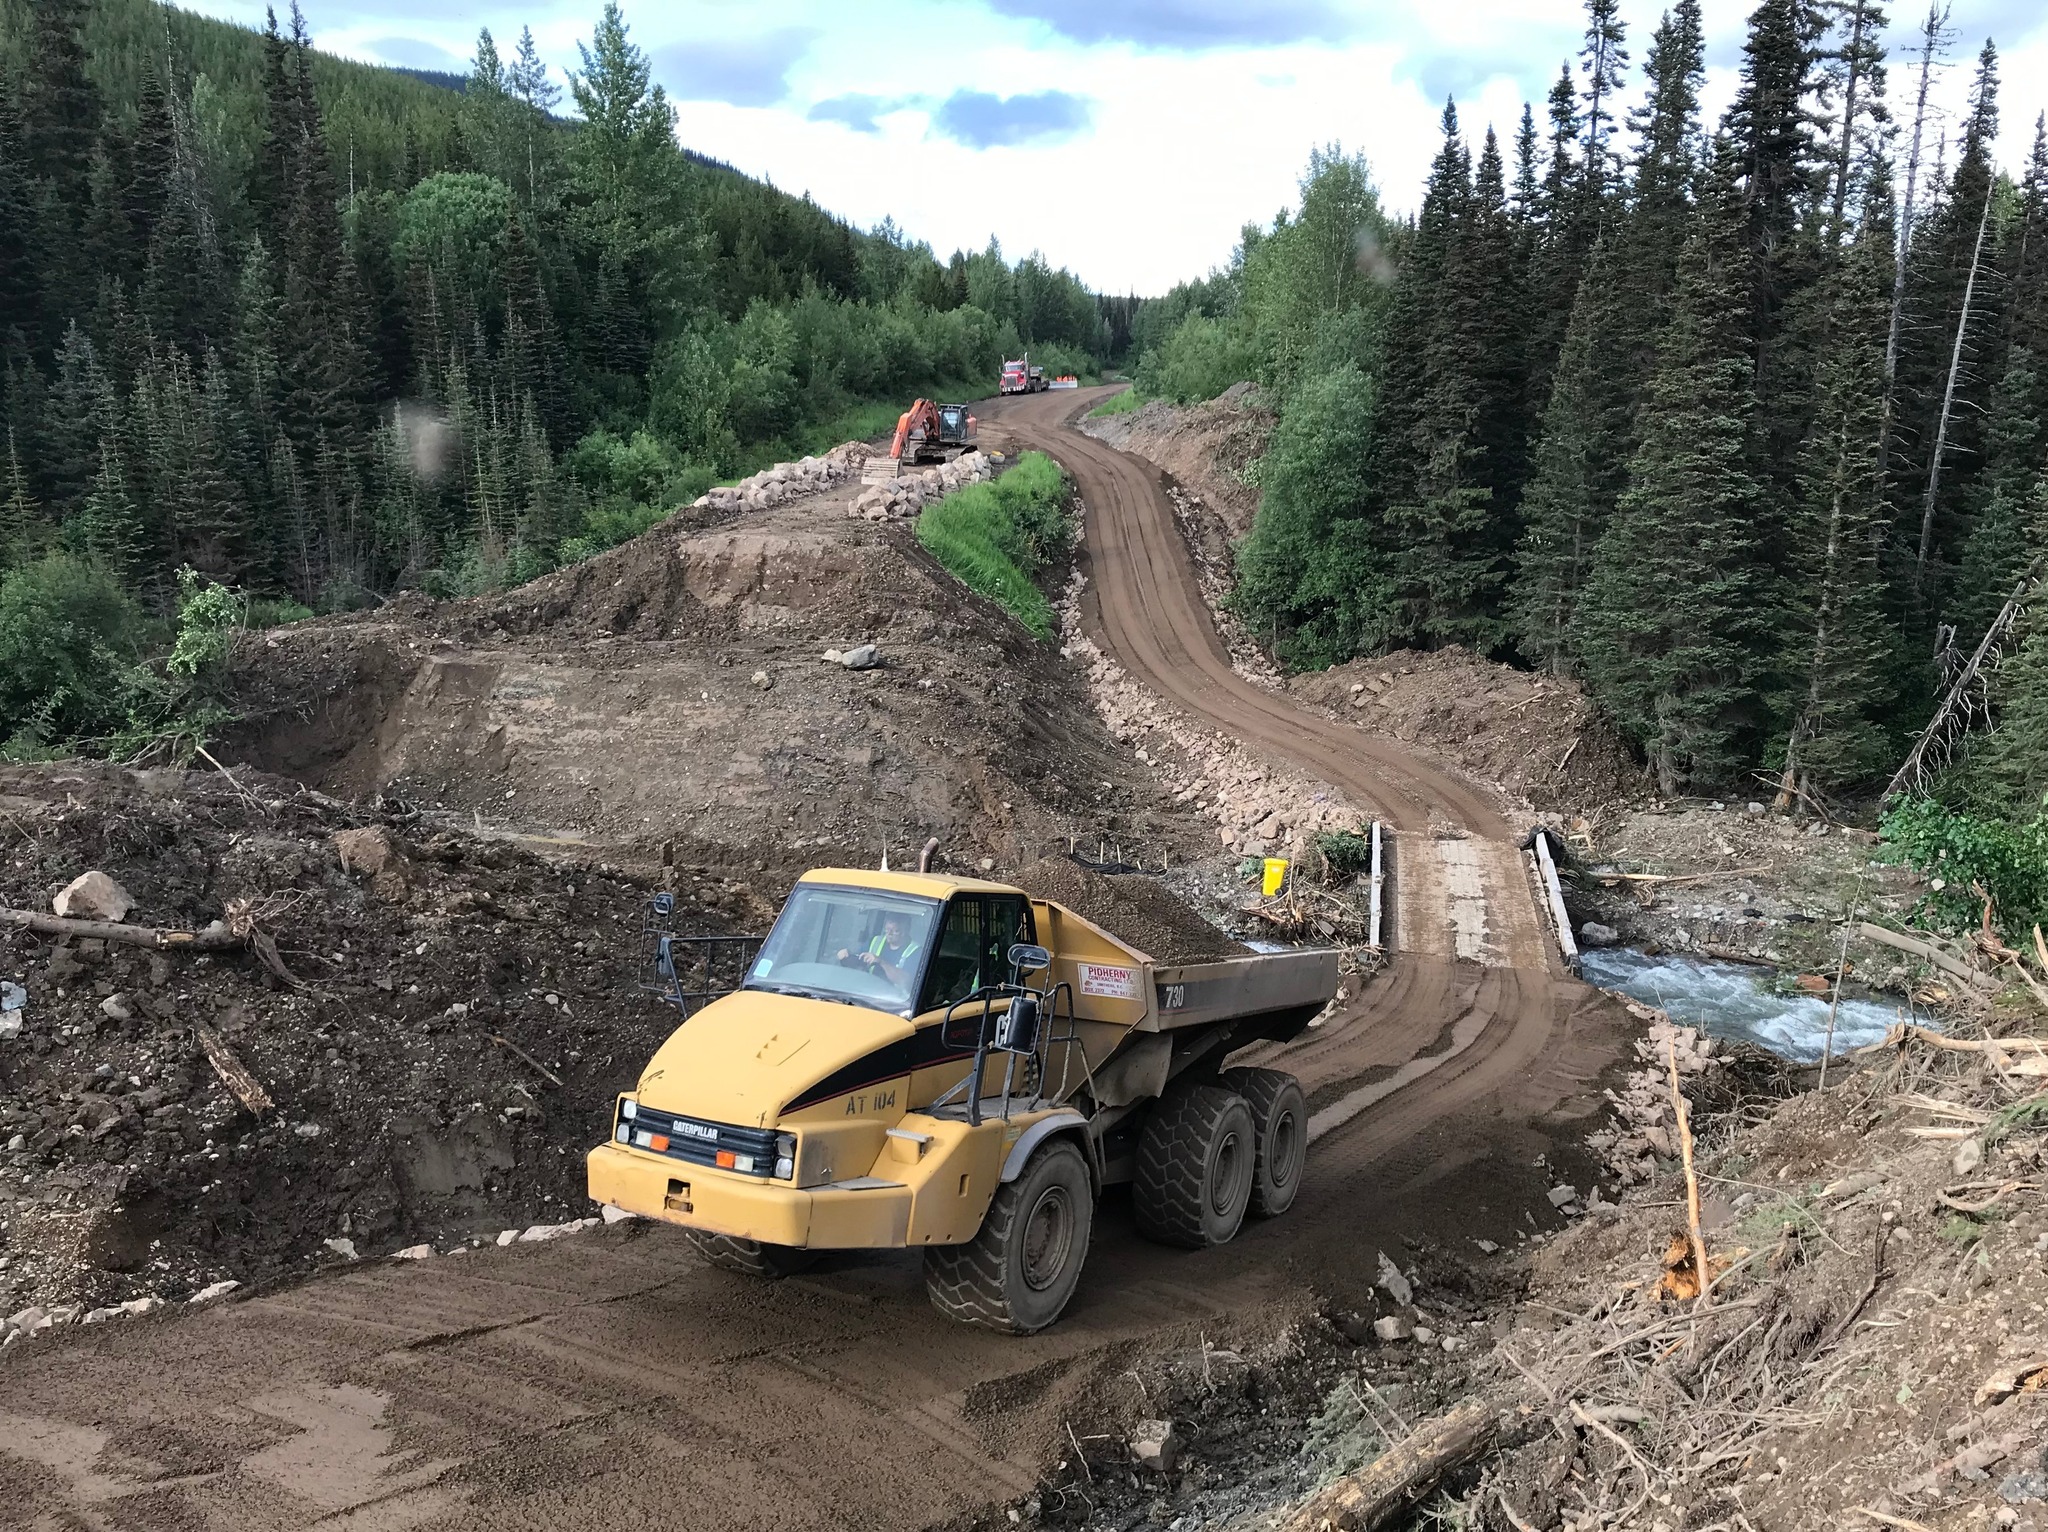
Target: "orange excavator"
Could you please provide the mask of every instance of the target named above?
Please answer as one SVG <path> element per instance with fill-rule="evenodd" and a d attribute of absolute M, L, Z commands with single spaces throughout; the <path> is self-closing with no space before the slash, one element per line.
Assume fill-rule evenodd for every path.
<path fill-rule="evenodd" d="M 938 404 L 920 397 L 899 419 L 889 457 L 907 467 L 918 463 L 941 462 L 975 448 L 977 441 L 977 420 L 965 404 Z"/>

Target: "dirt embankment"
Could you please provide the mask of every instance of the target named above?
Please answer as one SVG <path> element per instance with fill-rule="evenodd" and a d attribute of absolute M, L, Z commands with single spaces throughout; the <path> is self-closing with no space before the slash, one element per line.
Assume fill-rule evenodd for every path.
<path fill-rule="evenodd" d="M 1612 727 L 1599 717 L 1577 682 L 1523 672 L 1482 658 L 1456 645 L 1430 652 L 1401 651 L 1289 677 L 1288 690 L 1299 699 L 1325 708 L 1367 730 L 1425 750 L 1474 780 L 1493 785 L 1508 802 L 1528 812 L 1574 815 L 1638 791 L 1642 775 Z"/>
<path fill-rule="evenodd" d="M 0 1309 L 181 1297 L 215 1280 L 261 1281 L 344 1259 L 323 1242 L 345 1238 L 364 1256 L 427 1241 L 447 1242 L 585 1214 L 580 1149 L 606 1133 L 613 1093 L 675 1024 L 675 1014 L 639 991 L 647 887 L 642 878 L 595 858 L 542 860 L 529 849 L 452 824 L 359 811 L 281 780 L 66 764 L 0 772 L 0 903 L 39 911 L 81 870 L 106 871 L 136 899 L 128 925 L 200 930 L 246 899 L 295 983 L 283 983 L 248 952 L 186 955 L 0 930 L 0 974 L 26 989 L 19 1036 L 0 1041 Z M 692 931 L 759 930 L 770 908 L 752 884 L 688 865 L 676 869 L 681 923 Z M 276 1104 L 259 1118 L 242 1107 L 207 1058 L 205 1033 L 224 1042 Z M 347 871 L 334 837 L 369 831 Z"/>
<path fill-rule="evenodd" d="M 777 488 L 768 503 L 695 505 L 628 545 L 500 596 L 441 604 L 409 597 L 364 614 L 297 625 L 247 640 L 235 660 L 238 699 L 249 716 L 225 755 L 353 799 L 377 795 L 568 840 L 647 848 L 671 840 L 690 858 L 778 868 L 906 855 L 937 834 L 947 865 L 1013 867 L 1083 837 L 1185 849 L 1201 841 L 1194 817 L 1126 773 L 1077 676 L 998 608 L 965 591 L 917 545 L 909 527 L 856 513 L 860 484 L 838 480 L 800 494 Z M 856 670 L 821 657 L 875 644 L 878 663 Z"/>

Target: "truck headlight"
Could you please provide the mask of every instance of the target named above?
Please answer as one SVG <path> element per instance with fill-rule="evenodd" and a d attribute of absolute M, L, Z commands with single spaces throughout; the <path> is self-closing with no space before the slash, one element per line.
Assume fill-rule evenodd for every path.
<path fill-rule="evenodd" d="M 622 1101 L 620 1109 L 621 1116 L 629 1120 L 637 1117 L 637 1101 L 631 1098 L 627 1098 Z"/>
<path fill-rule="evenodd" d="M 776 1140 L 776 1158 L 773 1170 L 774 1178 L 792 1181 L 794 1175 L 796 1148 L 796 1136 L 790 1133 L 778 1133 Z"/>

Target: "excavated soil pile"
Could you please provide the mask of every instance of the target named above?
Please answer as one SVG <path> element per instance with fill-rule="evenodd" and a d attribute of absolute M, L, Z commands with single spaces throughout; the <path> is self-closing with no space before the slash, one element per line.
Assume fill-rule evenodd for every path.
<path fill-rule="evenodd" d="M 175 1300 L 219 1279 L 261 1280 L 344 1259 L 323 1242 L 345 1237 L 362 1256 L 586 1215 L 581 1152 L 607 1133 L 612 1100 L 677 1021 L 674 1012 L 636 989 L 647 888 L 634 876 L 599 863 L 545 862 L 518 846 L 425 821 L 367 814 L 255 773 L 139 773 L 92 763 L 0 768 L 0 904 L 47 912 L 53 892 L 89 868 L 110 873 L 136 900 L 128 925 L 200 930 L 246 899 L 298 987 L 283 983 L 247 952 L 186 956 L 0 928 L 0 975 L 27 990 L 19 1033 L 0 1042 L 0 1315 L 32 1303 L 105 1305 L 151 1296 Z M 748 887 L 677 868 L 682 930 L 760 930 L 769 913 Z M 225 1043 L 276 1105 L 258 1117 L 236 1099 L 208 1059 L 203 1034 Z M 354 831 L 348 872 L 334 837 Z"/>
<path fill-rule="evenodd" d="M 780 868 L 901 856 L 937 834 L 952 865 L 1016 866 L 1080 833 L 1175 850 L 1200 845 L 1200 826 L 1147 785 L 1122 786 L 1129 775 L 1072 670 L 998 608 L 966 591 L 917 544 L 911 527 L 849 518 L 856 482 L 733 515 L 695 506 L 621 548 L 500 595 L 443 603 L 409 595 L 367 613 L 308 622 L 244 639 L 233 661 L 234 698 L 245 718 L 226 756 L 351 799 L 377 794 L 501 821 L 557 838 L 649 847 L 671 840 L 690 859 Z M 856 669 L 824 656 L 871 646 L 876 663 Z"/>
<path fill-rule="evenodd" d="M 1094 872 L 1065 857 L 1048 857 L 1032 863 L 1014 875 L 1015 883 L 1036 897 L 1060 903 L 1162 963 L 1188 963 L 1210 961 L 1245 955 L 1249 950 L 1212 925 L 1154 879 L 1142 874 L 1105 875 Z"/>
<path fill-rule="evenodd" d="M 1456 645 L 1432 652 L 1403 651 L 1290 677 L 1289 689 L 1298 699 L 1329 708 L 1370 731 L 1430 750 L 1469 778 L 1494 785 L 1516 804 L 1544 812 L 1570 813 L 1642 790 L 1642 775 L 1621 739 L 1595 711 L 1576 682 L 1532 674 L 1484 659 Z"/>

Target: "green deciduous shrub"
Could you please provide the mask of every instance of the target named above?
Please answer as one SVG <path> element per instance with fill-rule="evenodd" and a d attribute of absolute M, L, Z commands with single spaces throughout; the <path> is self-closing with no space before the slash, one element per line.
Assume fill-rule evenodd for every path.
<path fill-rule="evenodd" d="M 54 554 L 9 572 L 0 583 L 0 738 L 8 755 L 36 755 L 56 741 L 108 734 L 126 722 L 131 674 L 148 638 L 148 624 L 142 611 L 107 569 L 66 554 Z"/>
<path fill-rule="evenodd" d="M 2048 922 L 2048 798 L 2028 818 L 1993 818 L 1958 812 L 1928 797 L 1904 801 L 1884 817 L 1880 831 L 1891 859 L 1909 865 L 1941 885 L 1928 889 L 1915 914 L 1938 929 L 1956 933 L 1976 926 L 1981 919 L 1985 894 L 1992 900 L 1994 921 L 2015 942 L 2037 922 Z"/>

